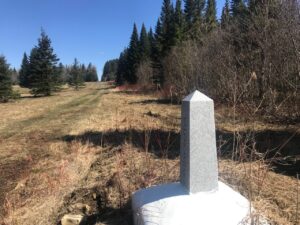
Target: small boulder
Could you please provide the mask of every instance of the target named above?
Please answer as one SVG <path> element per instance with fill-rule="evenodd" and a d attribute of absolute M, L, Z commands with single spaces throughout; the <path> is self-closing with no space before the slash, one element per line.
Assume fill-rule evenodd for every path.
<path fill-rule="evenodd" d="M 84 224 L 85 217 L 81 215 L 72 215 L 68 214 L 64 216 L 63 217 L 61 220 L 61 225 L 77 225 L 81 224 L 80 225 Z"/>

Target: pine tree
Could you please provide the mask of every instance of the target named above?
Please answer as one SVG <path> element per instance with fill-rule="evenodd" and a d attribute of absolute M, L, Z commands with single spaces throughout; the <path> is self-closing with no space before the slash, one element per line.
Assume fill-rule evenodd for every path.
<path fill-rule="evenodd" d="M 12 96 L 13 92 L 12 87 L 12 83 L 11 78 L 9 74 L 9 65 L 8 65 L 4 56 L 0 56 L 0 102 L 7 102 Z"/>
<path fill-rule="evenodd" d="M 127 68 L 128 68 L 127 72 L 125 76 L 125 80 L 132 84 L 135 84 L 137 81 L 136 71 L 140 61 L 139 41 L 139 39 L 137 27 L 135 23 L 134 26 L 130 41 L 130 45 L 128 51 L 128 62 L 127 60 L 128 65 Z"/>
<path fill-rule="evenodd" d="M 222 10 L 221 21 L 221 27 L 222 29 L 226 29 L 228 26 L 230 22 L 230 15 L 229 0 L 226 0 L 225 5 Z"/>
<path fill-rule="evenodd" d="M 22 61 L 21 68 L 19 72 L 19 83 L 21 87 L 25 87 L 29 88 L 30 86 L 30 77 L 29 79 L 30 73 L 29 68 L 30 66 L 28 58 L 26 53 L 24 53 Z"/>
<path fill-rule="evenodd" d="M 50 96 L 53 91 L 57 89 L 56 82 L 55 84 L 56 66 L 58 60 L 57 56 L 53 53 L 53 49 L 51 46 L 51 41 L 44 31 L 42 31 L 41 36 L 38 41 L 38 45 L 32 50 L 30 57 L 30 69 L 31 83 L 30 85 L 31 91 L 35 96 L 39 95 Z"/>
<path fill-rule="evenodd" d="M 79 88 L 84 86 L 84 81 L 83 74 L 81 68 L 82 68 L 79 64 L 78 60 L 75 57 L 74 62 L 71 68 L 70 73 L 69 85 L 75 88 L 75 90 L 78 90 Z"/>
<path fill-rule="evenodd" d="M 214 0 L 209 0 L 207 1 L 206 14 L 205 12 L 206 31 L 209 32 L 217 27 L 216 9 L 216 1 Z"/>
<path fill-rule="evenodd" d="M 143 23 L 140 35 L 140 53 L 141 61 L 145 61 L 146 60 L 150 57 L 151 51 L 151 47 L 149 37 L 144 24 Z"/>

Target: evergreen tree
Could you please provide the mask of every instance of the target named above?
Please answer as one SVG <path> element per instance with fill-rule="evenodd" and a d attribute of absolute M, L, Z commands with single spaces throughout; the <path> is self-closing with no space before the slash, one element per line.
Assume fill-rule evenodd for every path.
<path fill-rule="evenodd" d="M 202 36 L 203 30 L 203 11 L 205 7 L 205 0 L 185 0 L 185 5 L 184 9 L 186 22 L 186 33 L 188 38 L 196 40 L 200 40 Z"/>
<path fill-rule="evenodd" d="M 143 61 L 147 60 L 150 56 L 151 52 L 151 47 L 149 37 L 144 24 L 142 26 L 140 37 L 140 53 L 141 61 Z"/>
<path fill-rule="evenodd" d="M 87 72 L 86 68 L 84 64 L 81 64 L 80 67 L 81 76 L 83 77 L 83 81 L 85 81 L 87 76 Z"/>
<path fill-rule="evenodd" d="M 154 83 L 158 85 L 163 83 L 164 81 L 163 77 L 162 64 L 162 28 L 161 23 L 159 18 L 158 20 L 155 28 L 154 41 L 152 56 L 153 77 L 152 79 Z"/>
<path fill-rule="evenodd" d="M 246 6 L 243 0 L 232 0 L 231 3 L 231 11 L 233 18 L 243 18 L 245 16 L 246 10 Z"/>
<path fill-rule="evenodd" d="M 13 85 L 15 85 L 19 84 L 19 78 L 18 80 L 19 76 L 18 71 L 14 68 L 9 70 L 11 79 Z"/>
<path fill-rule="evenodd" d="M 93 82 L 98 81 L 98 78 L 96 69 L 90 62 L 87 67 L 86 72 L 85 82 Z"/>
<path fill-rule="evenodd" d="M 173 24 L 174 26 L 172 19 L 173 19 L 174 9 L 172 4 L 170 0 L 163 0 L 163 4 L 160 17 L 161 25 L 161 39 L 162 51 L 162 55 L 165 56 L 173 45 L 174 45 L 173 35 L 174 31 Z"/>
<path fill-rule="evenodd" d="M 148 37 L 150 46 L 150 57 L 152 60 L 153 56 L 153 53 L 155 45 L 155 40 L 152 28 L 150 26 L 150 29 L 148 33 Z"/>
<path fill-rule="evenodd" d="M 88 73 L 90 77 L 90 81 L 93 82 L 97 82 L 99 80 L 98 77 L 97 70 L 95 66 L 90 63 L 88 67 Z M 117 63 L 115 63 L 115 70 L 116 72 L 117 64 Z"/>
<path fill-rule="evenodd" d="M 139 41 L 138 31 L 137 28 L 136 24 L 134 24 L 133 32 L 132 32 L 129 49 L 128 50 L 128 62 L 127 60 L 128 65 L 127 68 L 128 68 L 127 72 L 125 76 L 125 80 L 132 84 L 135 84 L 137 81 L 136 70 L 139 64 L 140 60 Z"/>
<path fill-rule="evenodd" d="M 29 69 L 30 64 L 29 66 L 29 61 L 26 53 L 24 53 L 22 61 L 21 68 L 19 72 L 19 83 L 21 87 L 25 87 L 29 88 L 30 86 L 30 77 L 29 79 L 30 73 Z"/>
<path fill-rule="evenodd" d="M 8 65 L 4 56 L 0 56 L 0 102 L 7 102 L 12 96 L 13 92 L 12 87 L 12 82 L 9 73 L 9 65 Z"/>
<path fill-rule="evenodd" d="M 64 67 L 62 63 L 58 63 L 60 64 L 54 68 L 54 72 L 52 78 L 52 84 L 53 88 L 52 86 L 53 91 L 57 91 L 61 90 L 61 86 L 64 84 L 63 75 L 64 71 Z"/>
<path fill-rule="evenodd" d="M 229 0 L 226 0 L 225 5 L 222 10 L 221 21 L 221 27 L 222 29 L 226 29 L 228 26 L 230 22 L 230 15 Z"/>
<path fill-rule="evenodd" d="M 115 60 L 110 60 L 105 63 L 103 70 L 103 72 L 101 80 L 103 82 L 116 80 L 117 75 L 118 63 L 119 59 L 113 59 Z"/>
<path fill-rule="evenodd" d="M 191 28 L 195 20 L 194 21 L 195 17 L 196 13 L 197 15 L 196 9 L 196 5 L 195 0 L 184 0 L 185 4 L 184 10 L 186 23 L 189 29 L 190 28 Z"/>
<path fill-rule="evenodd" d="M 173 18 L 174 27 L 173 42 L 174 45 L 178 45 L 177 44 L 182 42 L 184 38 L 184 30 L 185 24 L 184 15 L 182 9 L 182 1 L 180 0 L 176 0 L 175 10 Z"/>
<path fill-rule="evenodd" d="M 58 60 L 57 56 L 53 53 L 53 49 L 51 46 L 51 41 L 44 31 L 42 31 L 41 36 L 38 41 L 38 45 L 32 51 L 30 57 L 30 72 L 31 80 L 32 84 L 30 84 L 31 91 L 35 96 L 39 95 L 43 95 L 47 96 L 51 95 L 52 92 L 58 88 L 55 82 L 56 71 L 57 73 L 56 66 Z"/>
<path fill-rule="evenodd" d="M 162 27 L 160 19 L 158 19 L 155 29 L 153 51 L 153 56 L 152 60 L 155 62 L 156 61 L 160 61 L 161 57 L 162 47 Z"/>
<path fill-rule="evenodd" d="M 206 31 L 209 32 L 217 27 L 216 9 L 216 1 L 214 0 L 208 0 L 207 3 L 206 11 L 205 15 L 206 23 Z"/>
<path fill-rule="evenodd" d="M 203 18 L 202 19 L 203 15 L 203 12 L 205 8 L 205 4 L 206 0 L 195 0 L 195 16 L 194 14 L 195 20 L 199 19 L 202 20 Z"/>
<path fill-rule="evenodd" d="M 118 62 L 117 72 L 116 77 L 116 84 L 119 86 L 123 84 L 124 84 L 125 80 L 126 72 L 128 69 L 128 49 L 125 49 L 120 55 Z"/>
<path fill-rule="evenodd" d="M 79 64 L 78 60 L 75 57 L 74 62 L 71 68 L 70 73 L 69 85 L 75 88 L 75 90 L 78 90 L 79 88 L 84 86 L 84 80 L 82 70 L 81 71 L 82 67 Z"/>

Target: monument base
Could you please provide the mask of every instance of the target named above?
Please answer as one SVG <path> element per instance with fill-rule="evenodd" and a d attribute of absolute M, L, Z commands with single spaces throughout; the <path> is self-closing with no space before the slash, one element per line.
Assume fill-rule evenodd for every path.
<path fill-rule="evenodd" d="M 250 219 L 249 215 L 250 211 L 250 204 L 248 200 L 223 183 L 219 181 L 219 189 L 212 192 L 202 192 L 195 194 L 189 194 L 183 185 L 179 183 L 174 183 L 152 187 L 138 191 L 132 196 L 132 205 L 135 225 L 217 225 L 227 225 L 250 224 Z"/>

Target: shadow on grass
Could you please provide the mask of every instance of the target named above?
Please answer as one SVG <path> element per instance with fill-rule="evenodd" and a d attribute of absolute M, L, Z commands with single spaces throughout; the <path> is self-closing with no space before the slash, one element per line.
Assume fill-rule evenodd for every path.
<path fill-rule="evenodd" d="M 264 130 L 266 131 L 254 132 L 243 132 L 234 135 L 232 132 L 217 131 L 217 143 L 219 155 L 223 158 L 246 161 L 250 161 L 259 159 L 263 157 L 266 162 L 270 164 L 275 172 L 296 177 L 300 172 L 300 134 L 296 132 L 286 131 L 280 131 Z M 254 155 L 252 149 L 256 148 L 256 152 Z M 234 148 L 236 152 L 232 152 Z"/>
<path fill-rule="evenodd" d="M 251 161 L 259 159 L 262 157 L 273 166 L 275 172 L 282 173 L 288 175 L 295 176 L 300 173 L 300 136 L 298 133 L 286 131 L 272 131 L 268 130 L 254 133 L 248 132 L 243 132 L 235 135 L 231 132 L 226 132 L 218 130 L 216 134 L 217 147 L 219 156 L 224 159 L 231 159 L 239 161 Z M 142 130 L 130 129 L 128 130 L 117 130 L 105 132 L 90 131 L 79 135 L 69 135 L 62 137 L 65 142 L 79 141 L 85 144 L 86 143 L 90 143 L 97 146 L 109 147 L 116 147 L 120 146 L 126 142 L 131 143 L 134 147 L 154 153 L 157 157 L 162 158 L 174 159 L 180 156 L 180 133 L 170 131 L 154 130 L 148 131 Z M 254 155 L 253 153 L 253 148 L 257 149 Z M 234 148 L 236 152 L 232 152 Z"/>
<path fill-rule="evenodd" d="M 101 212 L 91 215 L 87 216 L 85 221 L 79 225 L 91 225 L 101 224 L 112 225 L 134 225 L 132 215 L 132 213 L 130 201 L 127 202 L 127 203 L 120 208 L 116 208 L 108 207 L 104 208 Z"/>
<path fill-rule="evenodd" d="M 130 199 L 125 202 L 122 202 L 121 207 L 114 204 L 107 197 L 107 193 L 105 193 L 105 188 L 96 186 L 89 188 L 83 188 L 77 189 L 64 198 L 64 205 L 58 211 L 57 220 L 56 224 L 61 225 L 61 219 L 64 215 L 69 214 L 76 215 L 84 213 L 85 215 L 84 220 L 79 224 L 90 225 L 102 224 L 113 225 L 133 225 L 131 205 L 131 201 Z M 82 212 L 84 211 L 74 208 L 77 203 L 82 204 L 89 206 L 89 211 Z M 114 207 L 111 205 L 116 205 Z"/>
<path fill-rule="evenodd" d="M 144 105 L 149 104 L 156 104 L 171 105 L 169 104 L 175 105 L 179 105 L 179 103 L 173 102 L 169 99 L 147 99 L 149 100 L 145 100 L 132 102 L 129 104 L 140 104 Z"/>
<path fill-rule="evenodd" d="M 107 146 L 116 147 L 120 146 L 126 142 L 128 143 L 132 143 L 134 147 L 136 147 L 140 149 L 147 150 L 153 153 L 158 157 L 162 157 L 166 158 L 173 159 L 179 156 L 180 142 L 180 134 L 172 131 L 153 130 L 149 131 L 141 131 L 133 129 L 128 130 L 124 130 L 120 131 L 118 130 L 105 132 L 89 131 L 84 133 L 80 135 L 68 135 L 63 137 L 63 140 L 67 142 L 78 141 L 85 143 L 92 143 L 93 145 L 107 147 Z"/>

